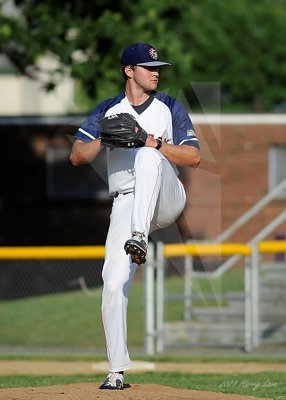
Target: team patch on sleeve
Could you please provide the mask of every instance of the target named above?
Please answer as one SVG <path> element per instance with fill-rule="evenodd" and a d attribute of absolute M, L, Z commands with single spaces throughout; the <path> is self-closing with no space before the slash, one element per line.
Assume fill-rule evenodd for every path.
<path fill-rule="evenodd" d="M 194 146 L 198 148 L 199 148 L 199 143 L 196 135 L 193 129 L 188 129 L 186 133 L 186 137 L 184 139 L 179 142 L 179 146 L 180 145 L 184 144 Z"/>
<path fill-rule="evenodd" d="M 188 129 L 187 132 L 187 137 L 196 137 L 194 130 L 190 129 Z"/>

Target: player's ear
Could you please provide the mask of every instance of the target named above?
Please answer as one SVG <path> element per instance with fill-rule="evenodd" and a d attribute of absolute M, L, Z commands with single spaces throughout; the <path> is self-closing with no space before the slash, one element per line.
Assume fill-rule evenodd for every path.
<path fill-rule="evenodd" d="M 134 77 L 133 76 L 134 67 L 133 69 L 132 66 L 128 65 L 129 66 L 125 66 L 124 69 L 125 74 L 127 77 L 128 78 Z"/>

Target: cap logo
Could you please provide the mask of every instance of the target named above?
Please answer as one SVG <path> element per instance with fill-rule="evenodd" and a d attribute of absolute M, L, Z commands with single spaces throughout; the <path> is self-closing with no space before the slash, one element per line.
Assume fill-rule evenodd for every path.
<path fill-rule="evenodd" d="M 154 48 L 150 48 L 149 50 L 149 54 L 152 59 L 154 60 L 158 60 L 158 56 L 157 52 Z"/>

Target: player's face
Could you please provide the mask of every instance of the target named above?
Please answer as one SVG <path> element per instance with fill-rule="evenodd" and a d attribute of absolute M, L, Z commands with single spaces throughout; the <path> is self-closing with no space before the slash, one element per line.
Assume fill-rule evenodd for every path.
<path fill-rule="evenodd" d="M 136 84 L 146 91 L 152 91 L 157 89 L 159 78 L 159 69 L 158 67 L 136 66 L 134 70 L 133 78 Z"/>

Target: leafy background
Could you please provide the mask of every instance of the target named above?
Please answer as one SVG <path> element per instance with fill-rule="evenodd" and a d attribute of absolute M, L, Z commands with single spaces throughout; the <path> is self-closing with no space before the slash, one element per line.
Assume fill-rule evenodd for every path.
<path fill-rule="evenodd" d="M 64 0 L 60 2 L 53 0 L 38 1 L 34 0 L 14 0 L 19 12 L 14 14 L 5 12 L 8 0 L 0 0 L 0 51 L 8 56 L 18 72 L 37 78 L 40 72 L 37 61 L 42 54 L 53 54 L 60 63 L 50 70 L 49 78 L 45 85 L 45 90 L 53 90 L 64 72 L 68 71 L 77 83 L 77 89 L 79 109 L 87 110 L 100 101 L 117 93 L 125 85 L 120 75 L 119 61 L 122 50 L 131 43 L 142 41 L 150 43 L 158 50 L 160 57 L 173 63 L 173 67 L 163 70 L 160 87 L 175 97 L 182 97 L 192 107 L 201 108 L 193 82 L 205 82 L 207 91 L 203 100 L 205 107 L 211 110 L 219 103 L 220 111 L 251 111 L 260 112 L 271 111 L 275 105 L 284 102 L 286 98 L 286 48 L 285 44 L 286 30 L 286 0 L 254 0 L 250 2 L 246 0 L 177 0 L 176 2 L 168 0 L 139 0 L 135 2 L 108 0 L 91 0 L 87 2 L 80 0 Z M 213 81 L 219 84 L 219 100 L 209 94 Z"/>

